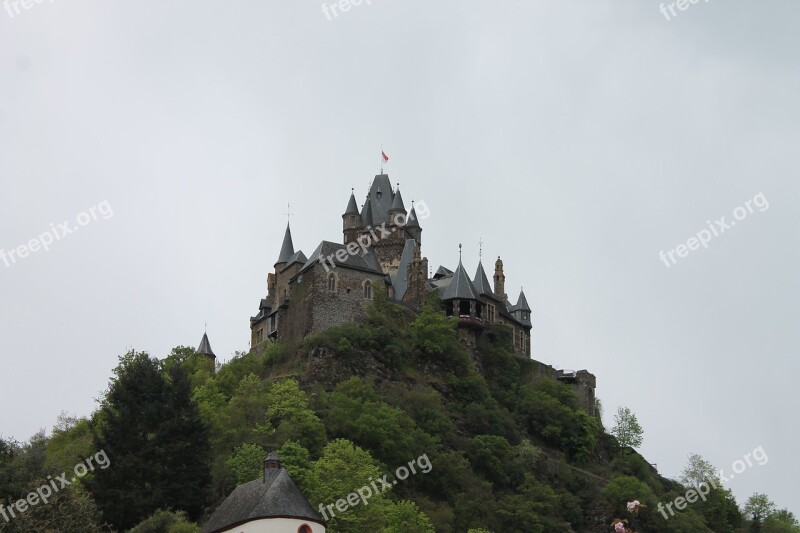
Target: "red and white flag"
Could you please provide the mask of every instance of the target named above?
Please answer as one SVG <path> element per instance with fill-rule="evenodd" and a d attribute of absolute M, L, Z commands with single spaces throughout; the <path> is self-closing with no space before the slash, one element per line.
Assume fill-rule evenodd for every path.
<path fill-rule="evenodd" d="M 388 162 L 389 158 L 382 149 L 381 153 L 383 162 L 385 163 Z"/>

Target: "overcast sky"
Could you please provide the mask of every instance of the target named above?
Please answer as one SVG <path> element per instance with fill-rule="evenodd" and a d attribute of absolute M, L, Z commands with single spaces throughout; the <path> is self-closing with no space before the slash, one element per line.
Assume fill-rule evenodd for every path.
<path fill-rule="evenodd" d="M 800 137 L 800 38 L 796 35 L 800 5 L 792 1 L 702 1 L 672 15 L 654 0 L 501 2 L 380 0 L 325 14 L 319 1 L 146 2 L 47 0 L 16 12 L 11 4 L 0 11 L 0 247 L 8 255 L 0 260 L 0 434 L 26 440 L 40 428 L 51 428 L 60 411 L 90 416 L 121 354 L 133 347 L 163 358 L 175 345 L 198 345 L 206 321 L 212 346 L 222 361 L 249 347 L 249 325 L 279 251 L 290 201 L 295 247 L 309 254 L 322 239 L 337 241 L 351 186 L 360 202 L 377 167 L 381 144 L 391 159 L 385 170 L 407 200 L 425 201 L 431 213 L 423 225 L 423 252 L 433 266 L 455 267 L 462 242 L 466 268 L 474 273 L 481 238 L 487 271 L 499 254 L 504 259 L 507 291 L 514 302 L 522 285 L 533 310 L 533 357 L 561 368 L 588 369 L 596 375 L 607 428 L 618 405 L 633 408 L 646 432 L 641 452 L 666 476 L 677 478 L 690 452 L 700 453 L 729 476 L 736 460 L 762 445 L 770 461 L 747 468 L 728 483 L 740 502 L 757 490 L 799 514 L 795 484 L 800 472 L 797 450 L 798 296 L 798 141 Z M 698 248 L 697 233 L 730 226 Z M 46 233 L 24 258 L 17 248 Z"/>

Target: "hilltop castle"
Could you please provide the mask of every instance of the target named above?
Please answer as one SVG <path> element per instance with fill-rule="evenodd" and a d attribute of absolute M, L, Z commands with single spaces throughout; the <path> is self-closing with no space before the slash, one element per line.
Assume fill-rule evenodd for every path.
<path fill-rule="evenodd" d="M 418 311 L 429 292 L 435 293 L 447 315 L 457 317 L 459 338 L 472 349 L 487 325 L 504 325 L 511 329 L 513 350 L 520 357 L 531 358 L 531 309 L 522 290 L 515 305 L 510 302 L 505 291 L 505 278 L 502 259 L 496 258 L 491 286 L 480 259 L 474 277 L 470 278 L 460 259 L 454 271 L 441 266 L 429 278 L 428 259 L 422 256 L 422 229 L 419 219 L 427 216 L 427 209 L 418 211 L 414 205 L 407 212 L 399 187 L 393 189 L 387 174 L 375 176 L 361 210 L 352 191 L 342 218 L 343 235 L 342 244 L 323 240 L 307 258 L 301 250 L 295 251 L 289 224 L 273 271 L 267 277 L 267 296 L 260 301 L 258 314 L 250 318 L 251 347 L 255 348 L 269 339 L 285 341 L 301 340 L 310 333 L 319 332 L 339 324 L 362 321 L 376 290 L 381 287 L 391 301 Z M 537 374 L 565 381 L 576 386 L 582 402 L 590 413 L 594 412 L 595 377 L 586 371 L 574 372 L 556 371 L 552 366 L 537 363 Z"/>

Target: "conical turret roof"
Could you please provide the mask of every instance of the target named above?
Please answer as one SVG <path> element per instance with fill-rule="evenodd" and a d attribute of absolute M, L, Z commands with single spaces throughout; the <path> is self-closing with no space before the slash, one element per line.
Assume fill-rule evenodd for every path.
<path fill-rule="evenodd" d="M 447 287 L 442 297 L 443 300 L 457 299 L 465 299 L 480 300 L 479 296 L 464 268 L 460 259 L 459 264 L 453 275 L 453 279 Z"/>
<path fill-rule="evenodd" d="M 391 207 L 392 210 L 398 209 L 404 211 L 405 209 L 401 194 L 398 186 L 397 190 L 395 192 L 393 201 Z"/>
<path fill-rule="evenodd" d="M 346 210 L 344 214 L 359 214 L 357 203 L 353 192 L 351 190 L 351 194 Z"/>
<path fill-rule="evenodd" d="M 205 332 L 202 338 L 201 342 L 196 351 L 196 353 L 200 354 L 209 355 L 213 357 L 216 357 L 212 349 L 211 348 L 210 343 L 208 337 Z"/>
<path fill-rule="evenodd" d="M 287 223 L 285 234 L 278 260 L 275 264 L 285 263 L 294 253 L 294 249 L 289 223 Z"/>
<path fill-rule="evenodd" d="M 494 295 L 492 288 L 489 282 L 481 261 L 480 260 L 478 266 L 473 282 L 474 286 L 478 293 L 482 295 Z"/>

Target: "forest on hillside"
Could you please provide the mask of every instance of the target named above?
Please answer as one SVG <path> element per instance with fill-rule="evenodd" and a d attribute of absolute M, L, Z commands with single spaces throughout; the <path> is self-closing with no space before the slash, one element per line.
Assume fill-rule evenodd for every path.
<path fill-rule="evenodd" d="M 600 418 L 586 414 L 570 387 L 549 379 L 535 379 L 532 362 L 512 355 L 510 332 L 500 325 L 486 329 L 474 354 L 457 340 L 455 324 L 430 302 L 418 315 L 376 297 L 365 323 L 344 325 L 310 337 L 300 345 L 272 344 L 217 365 L 191 348 L 179 347 L 161 359 L 134 350 L 121 357 L 97 409 L 89 419 L 61 415 L 53 428 L 21 443 L 9 438 L 0 439 L 0 531 L 129 532 L 195 533 L 236 485 L 258 478 L 266 455 L 274 450 L 314 508 L 331 504 L 367 485 L 376 488 L 368 501 L 328 517 L 329 533 L 398 532 L 546 533 L 630 531 L 640 532 L 800 532 L 797 520 L 788 510 L 777 510 L 767 496 L 756 494 L 741 506 L 721 482 L 674 514 L 659 513 L 659 503 L 674 502 L 715 475 L 715 469 L 698 455 L 691 458 L 680 481 L 662 478 L 644 458 L 604 429 Z"/>

